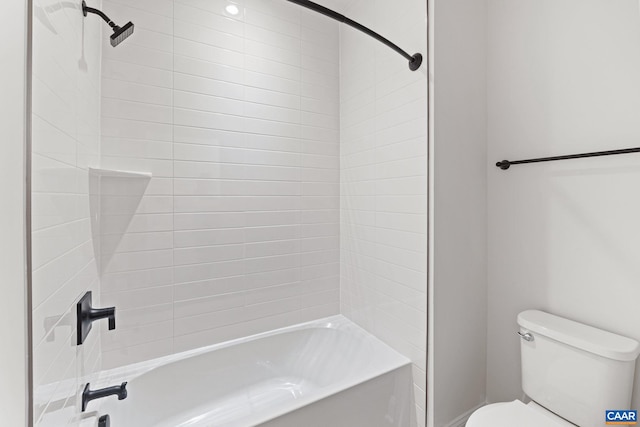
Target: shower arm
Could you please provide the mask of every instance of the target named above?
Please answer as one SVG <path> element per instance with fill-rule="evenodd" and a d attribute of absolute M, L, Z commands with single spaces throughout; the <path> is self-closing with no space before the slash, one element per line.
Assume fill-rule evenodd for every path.
<path fill-rule="evenodd" d="M 418 53 L 411 55 L 389 40 L 379 34 L 339 13 L 311 1 L 307 0 L 286 0 L 288 1 L 324 15 L 338 21 L 346 24 L 374 38 L 392 49 L 409 61 L 409 67 L 411 71 L 415 71 L 420 68 L 423 60 L 422 54 Z"/>
<path fill-rule="evenodd" d="M 101 17 L 111 28 L 117 27 L 116 23 L 109 18 L 106 14 L 99 10 L 94 8 L 90 7 L 87 6 L 85 1 L 83 0 L 82 4 L 82 8 L 84 16 L 86 17 L 88 13 L 92 13 L 97 15 Z"/>

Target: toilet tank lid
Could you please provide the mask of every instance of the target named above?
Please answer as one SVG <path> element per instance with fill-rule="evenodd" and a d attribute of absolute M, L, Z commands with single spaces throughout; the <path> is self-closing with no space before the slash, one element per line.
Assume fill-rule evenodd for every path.
<path fill-rule="evenodd" d="M 518 324 L 523 328 L 573 347 L 611 359 L 622 361 L 631 361 L 636 359 L 640 353 L 640 343 L 633 339 L 622 336 L 538 310 L 528 310 L 520 313 L 517 318 Z"/>

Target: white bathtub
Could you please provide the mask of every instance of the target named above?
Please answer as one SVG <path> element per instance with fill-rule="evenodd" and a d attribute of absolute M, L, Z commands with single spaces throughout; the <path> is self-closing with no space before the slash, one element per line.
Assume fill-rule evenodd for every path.
<path fill-rule="evenodd" d="M 115 385 L 128 380 L 128 398 L 120 402 L 113 396 L 99 402 L 90 402 L 88 409 L 96 421 L 99 415 L 110 414 L 112 427 L 184 427 L 188 426 L 243 427 L 255 426 L 274 427 L 409 427 L 415 424 L 412 397 L 412 384 L 409 360 L 342 316 L 336 316 L 285 328 L 106 372 L 99 386 Z"/>

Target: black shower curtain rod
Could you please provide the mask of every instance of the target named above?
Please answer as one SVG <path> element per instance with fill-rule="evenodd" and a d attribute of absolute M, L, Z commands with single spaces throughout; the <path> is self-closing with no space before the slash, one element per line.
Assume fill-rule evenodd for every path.
<path fill-rule="evenodd" d="M 415 71 L 420 68 L 423 60 L 422 54 L 418 53 L 411 55 L 387 39 L 377 33 L 345 16 L 325 7 L 311 1 L 305 0 L 286 0 L 288 1 L 309 9 L 346 24 L 376 39 L 389 47 L 401 55 L 409 61 L 409 66 L 410 70 Z"/>

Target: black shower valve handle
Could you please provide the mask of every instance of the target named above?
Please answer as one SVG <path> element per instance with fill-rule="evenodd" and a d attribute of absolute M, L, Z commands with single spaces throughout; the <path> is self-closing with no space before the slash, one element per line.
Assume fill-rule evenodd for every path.
<path fill-rule="evenodd" d="M 113 331 L 116 327 L 115 320 L 115 307 L 111 307 L 109 308 L 103 308 L 99 309 L 91 308 L 88 314 L 89 319 L 93 321 L 102 319 L 107 318 L 108 320 L 108 329 Z"/>
<path fill-rule="evenodd" d="M 108 329 L 113 330 L 116 328 L 115 307 L 101 308 L 92 308 L 92 292 L 90 291 L 83 296 L 77 304 L 77 344 L 79 345 L 83 344 L 92 328 L 92 322 L 103 319 L 108 319 Z"/>

